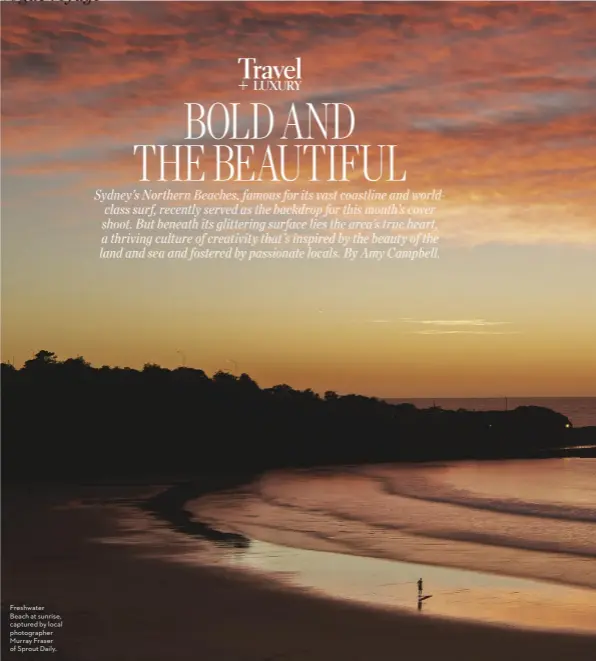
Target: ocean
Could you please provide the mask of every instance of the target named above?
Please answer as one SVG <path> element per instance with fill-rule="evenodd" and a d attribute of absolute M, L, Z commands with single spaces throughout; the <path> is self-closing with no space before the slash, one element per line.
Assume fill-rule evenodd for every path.
<path fill-rule="evenodd" d="M 329 595 L 368 601 L 379 605 L 414 606 L 415 585 L 419 574 L 425 577 L 433 596 L 423 607 L 438 614 L 525 625 L 596 630 L 596 459 L 571 458 L 563 459 L 439 463 L 423 465 L 386 465 L 335 469 L 271 472 L 244 489 L 202 497 L 188 505 L 194 517 L 224 531 L 243 534 L 252 541 L 248 549 L 233 552 L 234 562 Z"/>
<path fill-rule="evenodd" d="M 460 408 L 480 411 L 513 409 L 519 406 L 540 406 L 552 409 L 568 417 L 572 423 L 574 427 L 596 426 L 596 397 L 522 398 L 502 398 L 464 398 L 386 399 L 391 403 L 411 403 L 420 408 L 427 408 L 435 405 L 443 408 L 456 410 Z"/>

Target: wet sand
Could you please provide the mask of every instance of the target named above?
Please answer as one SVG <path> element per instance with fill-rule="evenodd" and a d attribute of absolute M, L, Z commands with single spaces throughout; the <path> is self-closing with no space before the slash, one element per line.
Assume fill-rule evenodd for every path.
<path fill-rule="evenodd" d="M 294 661 L 379 661 L 412 658 L 423 661 L 445 658 L 463 661 L 523 659 L 591 661 L 596 657 L 596 636 L 543 633 L 444 620 L 422 614 L 404 614 L 313 596 L 224 567 L 191 565 L 166 559 L 195 552 L 196 541 L 183 532 L 170 530 L 139 511 L 138 517 L 126 500 L 160 490 L 122 486 L 116 487 L 39 488 L 5 487 L 3 507 L 3 611 L 11 603 L 40 604 L 64 617 L 64 628 L 55 636 L 59 653 L 48 655 L 3 653 L 5 659 L 71 661 L 263 661 L 276 659 Z M 143 520 L 154 532 L 134 530 Z"/>

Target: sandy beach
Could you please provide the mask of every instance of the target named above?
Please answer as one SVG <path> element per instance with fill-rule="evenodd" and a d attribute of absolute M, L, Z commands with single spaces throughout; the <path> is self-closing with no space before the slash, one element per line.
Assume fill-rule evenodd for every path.
<path fill-rule="evenodd" d="M 362 661 L 411 658 L 425 661 L 445 656 L 463 661 L 522 659 L 592 661 L 596 656 L 596 636 L 552 634 L 458 622 L 364 607 L 289 590 L 253 576 L 216 567 L 192 566 L 167 560 L 177 554 L 192 553 L 193 540 L 156 522 L 149 554 L 146 530 L 142 540 L 131 534 L 127 543 L 104 543 L 127 535 L 117 515 L 120 499 L 126 500 L 157 492 L 161 487 L 19 487 L 5 487 L 3 532 L 4 546 L 2 611 L 12 604 L 39 604 L 62 616 L 65 625 L 55 638 L 59 652 L 47 656 L 55 661 L 259 661 L 274 659 L 293 661 Z M 10 654 L 3 643 L 3 658 L 40 659 L 39 654 Z M 153 525 L 148 514 L 142 513 L 149 526 Z"/>

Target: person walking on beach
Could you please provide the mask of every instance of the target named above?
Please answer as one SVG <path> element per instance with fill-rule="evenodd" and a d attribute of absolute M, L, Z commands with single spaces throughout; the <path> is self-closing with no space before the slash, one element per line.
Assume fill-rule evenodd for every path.
<path fill-rule="evenodd" d="M 417 582 L 418 589 L 418 593 L 419 599 L 422 595 L 423 587 L 423 582 L 422 578 L 418 578 L 420 579 Z"/>

